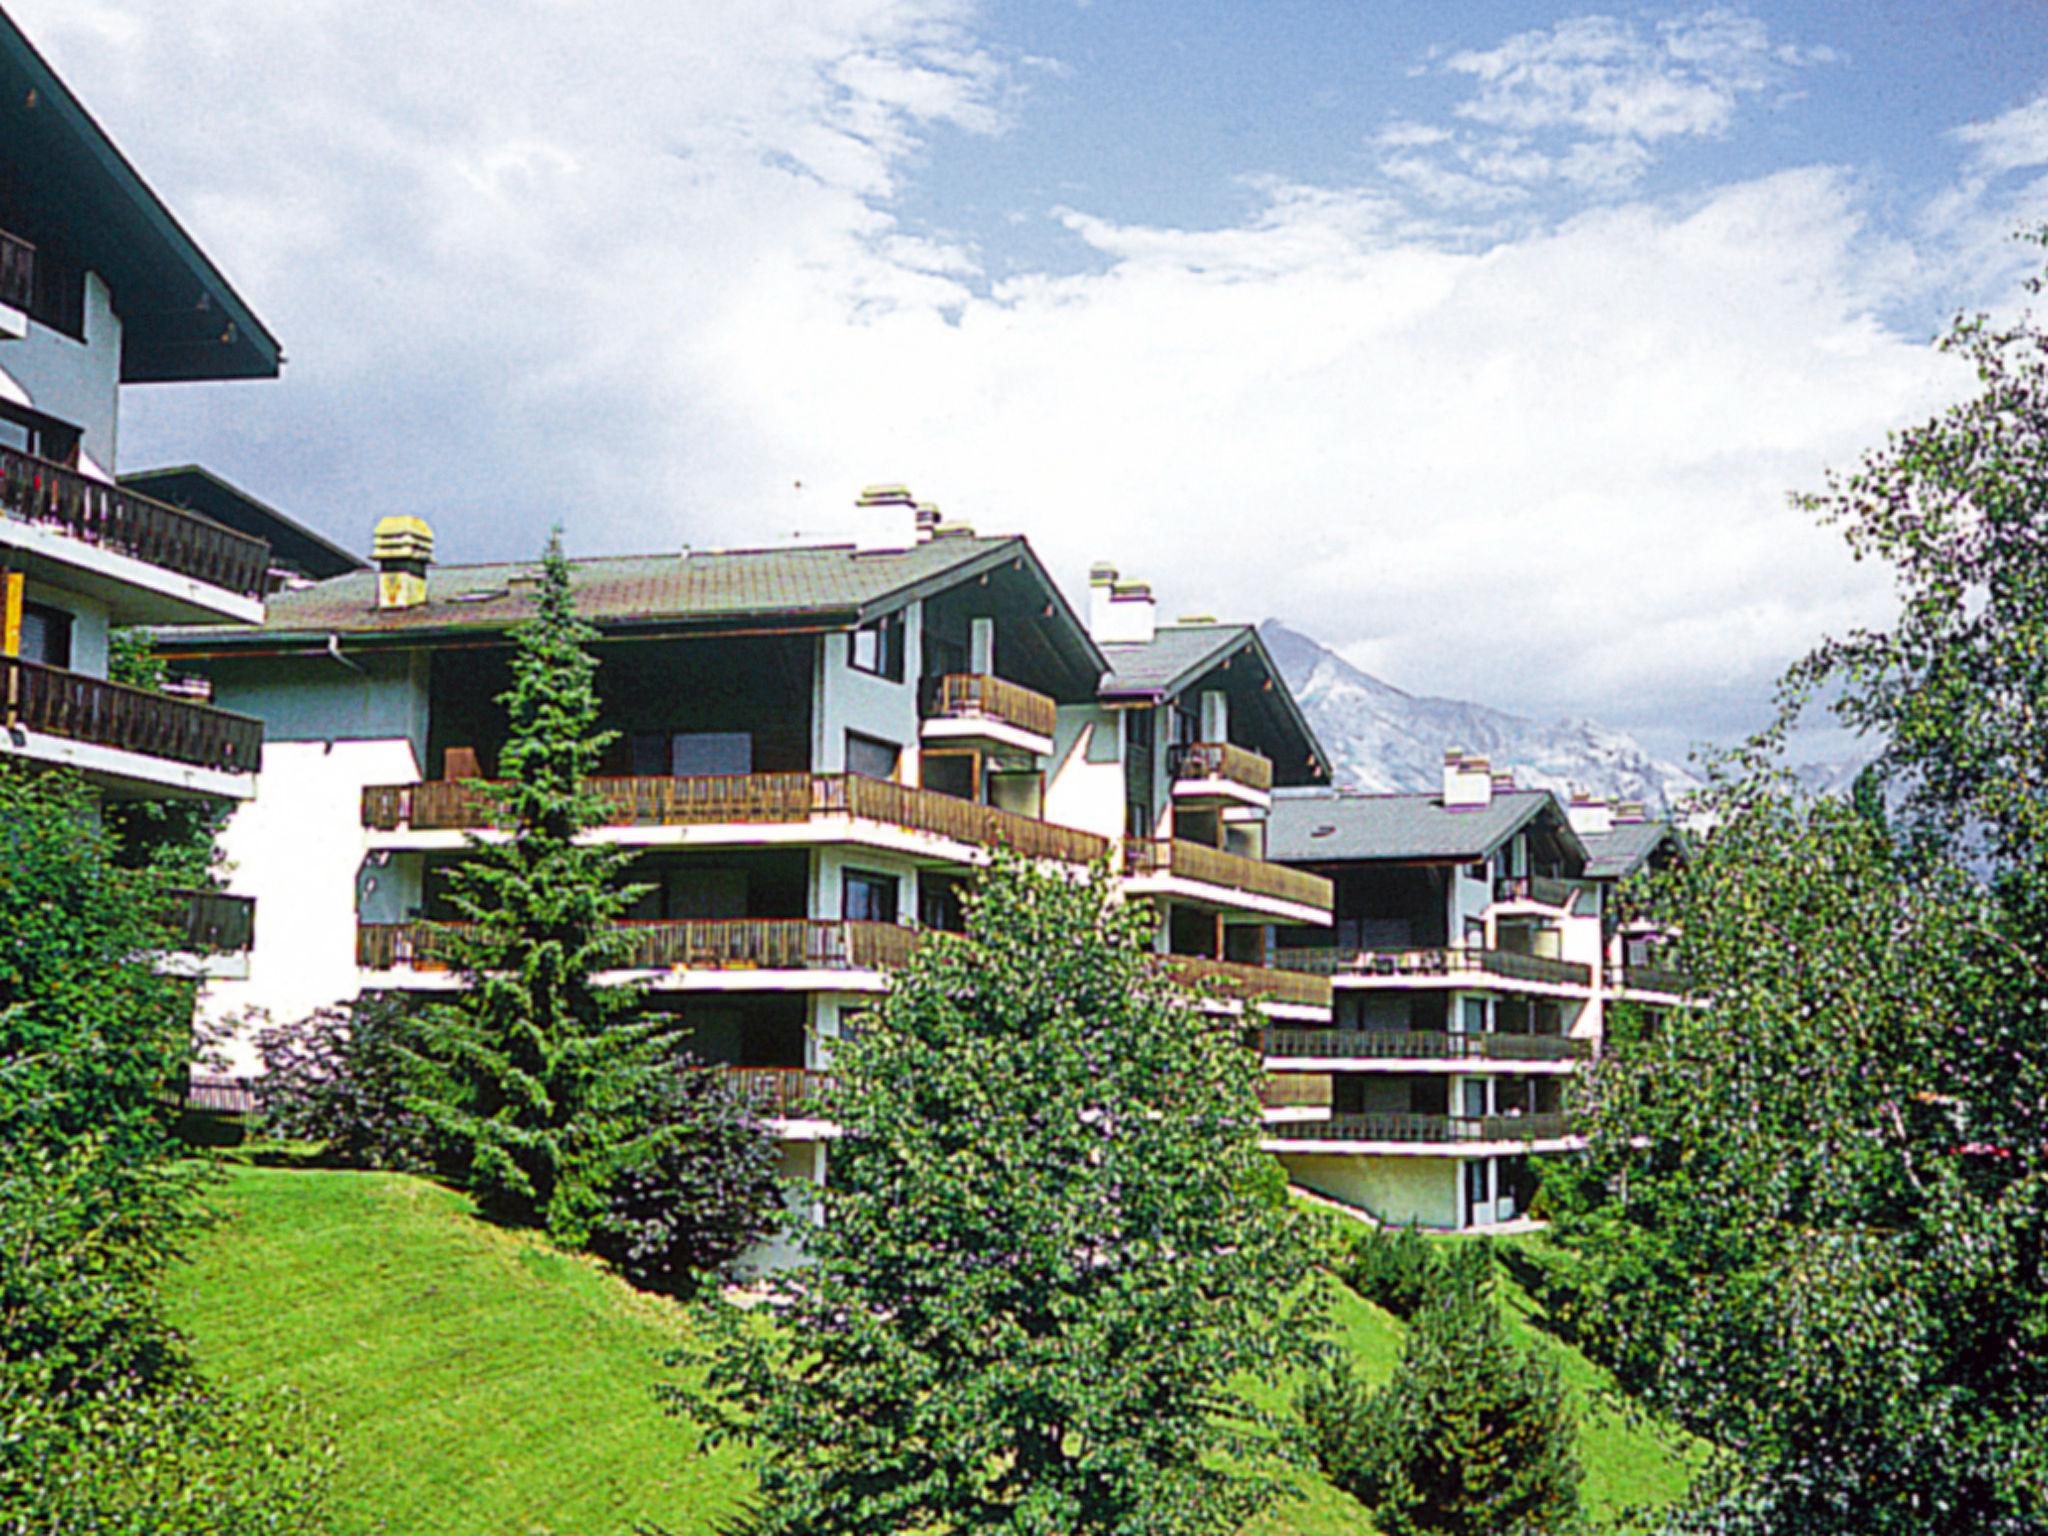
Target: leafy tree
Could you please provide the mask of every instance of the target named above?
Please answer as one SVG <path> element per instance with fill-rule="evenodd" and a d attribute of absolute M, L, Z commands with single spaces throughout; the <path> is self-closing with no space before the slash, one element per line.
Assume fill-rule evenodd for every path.
<path fill-rule="evenodd" d="M 1825 642 L 1787 675 L 1778 722 L 1718 769 L 1709 801 L 1714 827 L 1691 862 L 1652 886 L 1706 1004 L 1670 1014 L 1655 1032 L 1618 1028 L 1591 1081 L 1589 1162 L 1549 1175 L 1560 1236 L 1577 1251 L 1582 1335 L 1633 1384 L 1728 1452 L 1672 1528 L 1735 1533 L 2036 1533 L 2048 1527 L 2048 1445 L 2038 1433 L 2038 1404 L 2048 1400 L 2048 967 L 2048 475 L 2048 334 L 2025 314 L 2010 322 L 1959 319 L 1942 345 L 1975 366 L 1979 392 L 1891 441 L 1801 503 L 1842 528 L 1858 557 L 1885 560 L 1899 589 L 1894 622 Z M 1850 805 L 1803 800 L 1776 768 L 1783 737 L 1804 710 L 1824 697 L 1880 754 Z"/>
<path fill-rule="evenodd" d="M 632 988 L 596 985 L 594 975 L 618 963 L 622 939 L 614 924 L 629 911 L 640 890 L 622 883 L 630 852 L 577 839 L 606 820 L 607 806 L 587 783 L 616 733 L 598 730 L 597 662 L 587 648 L 598 633 L 575 615 L 570 569 L 556 529 L 544 550 L 534 618 L 515 629 L 511 687 L 500 699 L 509 717 L 498 782 L 490 786 L 498 835 L 471 837 L 468 857 L 449 874 L 448 900 L 467 927 L 451 929 L 437 942 L 467 985 L 452 1001 L 425 1009 L 418 1059 L 436 1085 L 418 1093 L 414 1104 L 456 1148 L 474 1194 L 500 1219 L 544 1223 L 556 1239 L 580 1246 L 603 1203 L 603 1184 L 633 1138 L 631 1109 L 647 1076 L 660 1062 L 664 1039 L 635 1013 L 639 995 Z"/>
<path fill-rule="evenodd" d="M 776 1327 L 763 1329 L 722 1314 L 708 1396 L 672 1395 L 715 1432 L 750 1439 L 761 1453 L 757 1532 L 1203 1533 L 1229 1531 L 1278 1489 L 1268 1465 L 1273 1430 L 1231 1388 L 1240 1373 L 1269 1379 L 1310 1353 L 1309 1253 L 1275 1164 L 1258 1150 L 1257 1060 L 1167 980 L 1147 950 L 1153 917 L 1115 900 L 1105 871 L 1073 880 L 1003 856 L 969 899 L 965 935 L 930 935 L 882 1002 L 837 1049 L 831 1114 L 840 1126 L 808 1266 L 771 1283 Z"/>
<path fill-rule="evenodd" d="M 1493 1256 L 1484 1240 L 1461 1245 L 1450 1257 L 1435 1293 L 1415 1315 L 1395 1377 L 1378 1393 L 1368 1393 L 1347 1361 L 1306 1386 L 1297 1401 L 1314 1453 L 1330 1479 L 1371 1508 L 1378 1527 L 1392 1536 L 1543 1536 L 1584 1530 L 1574 1419 L 1554 1362 L 1512 1343 L 1492 1291 Z"/>
<path fill-rule="evenodd" d="M 605 1209 L 595 1224 L 591 1247 L 636 1285 L 677 1295 L 691 1294 L 705 1276 L 724 1272 L 744 1251 L 773 1232 L 780 1217 L 777 1149 L 748 1099 L 719 1073 L 682 1061 L 649 1082 L 636 1115 L 647 1131 L 643 1146 L 614 1172 L 605 1191 Z"/>
<path fill-rule="evenodd" d="M 127 867 L 156 869 L 175 887 L 197 890 L 218 886 L 222 855 L 217 842 L 232 812 L 228 804 L 202 799 L 128 800 L 109 803 L 101 809 L 114 833 L 118 860 Z M 145 629 L 118 628 L 110 632 L 108 675 L 112 681 L 154 692 L 164 692 L 170 673 Z"/>
<path fill-rule="evenodd" d="M 418 1041 L 419 1025 L 403 1001 L 385 994 L 367 994 L 347 1006 L 320 1010 L 307 1018 L 261 1029 L 255 1038 L 264 1069 L 256 1084 L 265 1131 L 286 1139 L 325 1143 L 325 1156 L 345 1166 L 427 1173 L 446 1162 L 446 1148 L 439 1145 L 428 1120 L 413 1105 L 423 1084 L 419 1063 L 409 1049 Z"/>

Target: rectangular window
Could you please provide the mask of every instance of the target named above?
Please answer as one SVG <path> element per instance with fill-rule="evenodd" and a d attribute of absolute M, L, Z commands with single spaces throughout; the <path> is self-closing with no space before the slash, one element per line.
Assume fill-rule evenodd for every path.
<path fill-rule="evenodd" d="M 1488 1202 L 1490 1194 L 1490 1162 L 1482 1159 L 1474 1159 L 1465 1163 L 1466 1202 L 1468 1223 L 1478 1223 L 1484 1219 L 1482 1209 Z"/>
<path fill-rule="evenodd" d="M 1490 866 L 1489 861 L 1482 859 L 1466 866 L 1464 872 L 1466 878 L 1483 883 L 1490 881 Z"/>
<path fill-rule="evenodd" d="M 1462 1005 L 1464 1031 L 1469 1034 L 1485 1033 L 1487 1027 L 1487 1007 L 1484 999 L 1474 998 L 1465 998 Z"/>
<path fill-rule="evenodd" d="M 855 630 L 852 634 L 850 648 L 850 665 L 855 669 L 899 682 L 903 680 L 905 627 L 903 615 L 899 612 L 876 620 Z"/>
<path fill-rule="evenodd" d="M 845 870 L 842 882 L 842 915 L 846 920 L 893 923 L 897 920 L 898 882 L 895 877 L 854 870 Z"/>
<path fill-rule="evenodd" d="M 1468 1080 L 1462 1086 L 1463 1115 L 1476 1118 L 1489 1114 L 1487 1084 L 1483 1081 Z"/>
<path fill-rule="evenodd" d="M 898 745 L 848 730 L 845 740 L 845 766 L 847 772 L 876 779 L 893 780 L 897 774 L 901 750 Z"/>
<path fill-rule="evenodd" d="M 73 616 L 68 612 L 37 603 L 24 603 L 22 610 L 21 643 L 20 654 L 23 659 L 52 667 L 69 669 L 71 663 Z"/>
<path fill-rule="evenodd" d="M 925 751 L 920 758 L 921 787 L 956 798 L 973 801 L 978 799 L 979 755 L 972 752 L 943 752 Z"/>

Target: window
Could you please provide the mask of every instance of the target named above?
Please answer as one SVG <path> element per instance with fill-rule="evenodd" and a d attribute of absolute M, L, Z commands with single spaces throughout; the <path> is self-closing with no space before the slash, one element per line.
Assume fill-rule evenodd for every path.
<path fill-rule="evenodd" d="M 639 776 L 719 776 L 747 774 L 752 771 L 753 748 L 751 735 L 744 732 L 639 732 L 631 737 L 632 772 Z"/>
<path fill-rule="evenodd" d="M 927 751 L 921 755 L 920 774 L 922 787 L 946 795 L 971 801 L 976 800 L 979 777 L 979 756 L 972 752 L 943 752 Z"/>
<path fill-rule="evenodd" d="M 1465 1163 L 1465 1174 L 1467 1217 L 1468 1222 L 1476 1223 L 1481 1220 L 1480 1208 L 1489 1202 L 1490 1190 L 1490 1178 L 1491 1164 L 1488 1160 L 1474 1159 Z"/>
<path fill-rule="evenodd" d="M 889 615 L 856 629 L 851 636 L 850 664 L 853 668 L 899 682 L 903 680 L 905 627 L 902 613 Z"/>
<path fill-rule="evenodd" d="M 1467 1080 L 1462 1086 L 1463 1114 L 1469 1117 L 1483 1117 L 1489 1113 L 1487 1086 L 1485 1080 Z"/>
<path fill-rule="evenodd" d="M 856 870 L 847 870 L 843 873 L 842 890 L 842 915 L 846 920 L 892 923 L 897 921 L 898 883 L 895 877 Z"/>
<path fill-rule="evenodd" d="M 1488 860 L 1482 859 L 1466 866 L 1464 870 L 1465 878 L 1484 883 L 1490 881 L 1490 866 Z"/>
<path fill-rule="evenodd" d="M 23 659 L 57 668 L 69 668 L 71 661 L 73 616 L 67 612 L 37 603 L 25 603 L 23 607 L 19 654 Z"/>
<path fill-rule="evenodd" d="M 1469 1034 L 1477 1034 L 1486 1032 L 1487 1024 L 1487 1010 L 1485 1000 L 1476 998 L 1465 998 L 1462 1005 L 1464 1031 Z"/>
<path fill-rule="evenodd" d="M 80 428 L 30 408 L 0 400 L 0 444 L 56 463 L 75 466 L 80 435 Z"/>
<path fill-rule="evenodd" d="M 879 779 L 893 780 L 897 773 L 901 748 L 895 744 L 848 730 L 845 741 L 845 766 L 848 773 Z"/>

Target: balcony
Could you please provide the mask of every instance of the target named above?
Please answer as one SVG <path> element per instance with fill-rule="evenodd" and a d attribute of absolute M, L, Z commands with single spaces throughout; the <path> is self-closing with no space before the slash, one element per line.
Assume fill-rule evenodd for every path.
<path fill-rule="evenodd" d="M 1640 993 L 1679 998 L 1689 994 L 1692 987 L 1691 978 L 1681 971 L 1648 965 L 1631 964 L 1624 966 L 1608 966 L 1607 985 L 1611 991 L 1625 994 Z"/>
<path fill-rule="evenodd" d="M 1200 742 L 1170 747 L 1167 761 L 1175 803 L 1221 807 L 1235 805 L 1267 810 L 1273 783 L 1273 766 L 1267 758 L 1229 742 Z"/>
<path fill-rule="evenodd" d="M 906 963 L 920 935 L 917 930 L 890 923 L 829 920 L 734 919 L 728 920 L 632 921 L 617 925 L 624 938 L 618 969 L 675 973 L 701 972 L 744 984 L 748 976 L 763 973 L 863 973 L 891 971 Z M 446 972 L 449 965 L 447 939 L 471 931 L 471 924 L 420 922 L 358 925 L 357 964 L 372 971 Z"/>
<path fill-rule="evenodd" d="M 1563 1140 L 1571 1135 L 1568 1115 L 1557 1113 L 1475 1117 L 1408 1113 L 1342 1114 L 1321 1120 L 1282 1121 L 1268 1124 L 1261 1133 L 1268 1142 L 1301 1142 L 1457 1145 L 1484 1144 L 1520 1144 Z"/>
<path fill-rule="evenodd" d="M 33 304 L 35 269 L 35 248 L 30 242 L 0 230 L 0 305 L 26 313 Z"/>
<path fill-rule="evenodd" d="M 1326 923 L 1334 902 L 1333 884 L 1323 877 L 1281 865 L 1182 840 L 1125 839 L 1123 868 L 1131 895 L 1169 895 L 1192 902 L 1251 911 L 1302 922 Z"/>
<path fill-rule="evenodd" d="M 255 899 L 211 891 L 181 891 L 176 894 L 179 905 L 173 921 L 186 949 L 196 953 L 245 953 L 253 947 L 255 908 Z"/>
<path fill-rule="evenodd" d="M 592 779 L 589 787 L 609 803 L 608 828 L 801 828 L 809 838 L 857 822 L 984 849 L 1006 847 L 1025 857 L 1085 864 L 1105 856 L 1109 845 L 1105 838 L 944 794 L 859 775 L 798 773 Z M 361 820 L 372 831 L 425 833 L 482 830 L 493 826 L 491 798 L 466 780 L 365 787 Z M 651 836 L 615 840 L 653 843 L 683 840 Z M 746 841 L 777 840 L 756 835 Z"/>
<path fill-rule="evenodd" d="M 1581 883 L 1563 878 L 1539 875 L 1503 876 L 1495 881 L 1494 900 L 1503 903 L 1528 903 L 1562 911 L 1569 909 L 1582 888 Z"/>
<path fill-rule="evenodd" d="M 1326 1075 L 1291 1074 L 1264 1078 L 1258 1085 L 1258 1099 L 1268 1124 L 1290 1121 L 1327 1121 L 1333 1095 L 1332 1079 Z"/>
<path fill-rule="evenodd" d="M 1261 1004 L 1271 1008 L 1308 1009 L 1326 1016 L 1332 1006 L 1332 987 L 1326 978 L 1268 967 L 1202 957 L 1176 955 L 1164 957 L 1167 970 L 1186 985 L 1207 990 L 1213 996 L 1233 1001 Z"/>
<path fill-rule="evenodd" d="M 716 1072 L 768 1123 L 770 1129 L 793 1139 L 811 1140 L 836 1134 L 822 1119 L 823 1102 L 835 1086 L 829 1073 L 806 1068 L 721 1066 L 708 1069 Z"/>
<path fill-rule="evenodd" d="M 1588 1059 L 1592 1053 L 1591 1041 L 1567 1036 L 1506 1033 L 1466 1033 L 1401 1030 L 1397 1031 L 1267 1029 L 1262 1049 L 1269 1061 L 1391 1061 L 1468 1062 L 1569 1065 Z"/>
<path fill-rule="evenodd" d="M 1399 950 L 1340 950 L 1329 948 L 1294 948 L 1275 951 L 1274 965 L 1332 977 L 1339 982 L 1371 986 L 1440 985 L 1498 990 L 1504 982 L 1514 988 L 1586 990 L 1591 987 L 1592 973 L 1589 965 L 1504 950 L 1453 947 Z"/>
<path fill-rule="evenodd" d="M 975 746 L 991 752 L 1043 756 L 1052 753 L 1058 706 L 1052 698 L 1002 678 L 984 674 L 948 674 L 925 682 L 921 736 L 927 742 Z"/>
<path fill-rule="evenodd" d="M 170 763 L 227 775 L 252 776 L 260 766 L 263 732 L 260 720 L 18 658 L 0 656 L 0 725 L 83 746 L 134 755 L 128 762 L 75 751 L 39 751 L 32 741 L 29 755 L 69 765 L 121 788 L 184 788 L 246 794 L 249 786 L 203 785 L 161 767 Z"/>
<path fill-rule="evenodd" d="M 0 448 L 0 515 L 197 582 L 259 604 L 267 591 L 270 552 L 268 544 L 193 514 L 10 448 Z M 216 616 L 202 605 L 188 612 L 180 608 L 146 616 L 171 621 Z M 259 616 L 236 612 L 234 618 Z"/>

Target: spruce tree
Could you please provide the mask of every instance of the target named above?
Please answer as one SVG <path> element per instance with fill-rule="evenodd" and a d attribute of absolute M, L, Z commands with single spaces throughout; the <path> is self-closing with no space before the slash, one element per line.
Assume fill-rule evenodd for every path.
<path fill-rule="evenodd" d="M 578 839 L 606 819 L 607 806 L 588 783 L 614 733 L 600 730 L 595 658 L 587 648 L 598 633 L 575 614 L 571 578 L 557 527 L 544 550 L 535 616 L 513 630 L 512 685 L 499 699 L 508 714 L 499 780 L 488 785 L 495 831 L 470 837 L 468 857 L 448 875 L 448 899 L 464 925 L 442 936 L 443 952 L 468 985 L 450 1001 L 424 1010 L 420 1056 L 432 1085 L 416 1104 L 452 1145 L 479 1203 L 502 1220 L 543 1223 L 558 1240 L 580 1245 L 603 1201 L 603 1184 L 639 1134 L 632 1110 L 651 1074 L 664 1069 L 666 1039 L 638 1011 L 637 989 L 596 984 L 595 975 L 619 963 L 622 938 L 616 927 L 639 893 L 624 881 L 632 853 Z"/>
<path fill-rule="evenodd" d="M 1148 948 L 1151 913 L 1115 900 L 1105 871 L 1075 880 L 1003 856 L 968 901 L 967 933 L 928 935 L 889 993 L 835 1053 L 834 1140 L 821 1223 L 806 1236 L 812 1263 L 773 1282 L 778 1328 L 723 1312 L 708 1398 L 675 1390 L 679 1407 L 762 1452 L 755 1531 L 825 1536 L 982 1531 L 1090 1536 L 1232 1532 L 1278 1486 L 1265 1459 L 1274 1432 L 1235 1391 L 1239 1377 L 1272 1378 L 1307 1355 L 1314 1333 L 1307 1283 L 1313 1245 L 1288 1205 L 1279 1169 L 1259 1148 L 1258 1060 L 1163 975 Z"/>
<path fill-rule="evenodd" d="M 1306 1387 L 1298 1402 L 1316 1456 L 1331 1480 L 1371 1508 L 1378 1527 L 1392 1536 L 1558 1536 L 1583 1529 L 1574 1420 L 1555 1364 L 1513 1343 L 1492 1290 L 1493 1253 L 1484 1240 L 1464 1244 L 1451 1255 L 1437 1292 L 1415 1315 L 1395 1377 L 1377 1393 L 1368 1394 L 1346 1364 Z"/>

